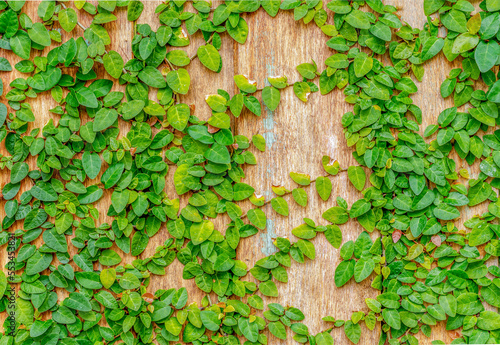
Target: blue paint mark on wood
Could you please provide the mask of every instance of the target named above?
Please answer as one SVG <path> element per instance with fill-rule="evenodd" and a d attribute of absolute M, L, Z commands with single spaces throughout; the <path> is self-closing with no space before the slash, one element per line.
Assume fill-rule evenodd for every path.
<path fill-rule="evenodd" d="M 260 234 L 261 240 L 262 242 L 262 246 L 261 250 L 264 255 L 268 256 L 276 252 L 277 252 L 277 248 L 274 246 L 273 242 L 273 238 L 274 238 L 278 237 L 275 231 L 274 222 L 272 219 L 267 219 L 266 223 L 266 227 L 267 231 L 268 232 Z"/>
<path fill-rule="evenodd" d="M 274 112 L 265 107 L 266 111 L 266 116 L 263 120 L 263 124 L 265 132 L 262 134 L 266 141 L 266 148 L 271 150 L 273 145 L 276 141 L 276 136 L 274 132 L 275 123 L 274 118 Z M 273 76 L 275 72 L 274 63 L 274 58 L 272 55 L 271 59 L 271 63 L 267 63 L 266 66 L 267 77 Z M 270 85 L 266 77 L 266 86 Z"/>
<path fill-rule="evenodd" d="M 271 219 L 267 219 L 266 226 L 266 232 L 260 234 L 261 241 L 262 243 L 261 250 L 264 255 L 268 256 L 276 252 L 277 248 L 273 244 L 273 238 L 277 237 L 274 225 L 274 221 Z M 275 132 L 274 131 L 275 126 L 274 113 L 266 107 L 266 116 L 263 120 L 264 133 L 262 134 L 266 141 L 266 150 L 272 150 L 273 144 L 277 141 Z M 272 53 L 270 58 L 266 58 L 266 71 L 267 77 L 275 75 L 274 60 Z M 274 165 L 272 165 L 267 167 L 267 177 L 270 181 L 274 181 Z M 272 192 L 269 190 L 264 192 L 266 199 L 272 197 Z M 270 85 L 266 77 L 266 86 Z"/>

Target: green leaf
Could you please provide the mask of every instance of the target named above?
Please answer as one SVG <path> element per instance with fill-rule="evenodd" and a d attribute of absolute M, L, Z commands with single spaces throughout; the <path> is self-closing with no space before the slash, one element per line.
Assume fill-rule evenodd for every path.
<path fill-rule="evenodd" d="M 218 144 L 219 143 L 214 143 L 204 154 L 205 158 L 211 162 L 218 164 L 229 164 L 231 161 L 231 157 L 229 152 L 226 146 Z"/>
<path fill-rule="evenodd" d="M 339 249 L 342 243 L 342 233 L 340 229 L 337 225 L 328 225 L 326 230 L 324 233 L 326 238 L 331 245 L 335 248 Z"/>
<path fill-rule="evenodd" d="M 11 184 L 15 184 L 21 181 L 28 175 L 29 171 L 29 167 L 27 163 L 23 162 L 16 162 L 12 167 L 10 174 L 10 182 Z"/>
<path fill-rule="evenodd" d="M 31 40 L 27 33 L 23 31 L 19 30 L 15 36 L 11 37 L 9 43 L 12 50 L 18 56 L 23 59 L 30 59 L 31 44 Z"/>
<path fill-rule="evenodd" d="M 278 89 L 272 86 L 267 86 L 263 88 L 262 93 L 262 98 L 263 102 L 270 111 L 272 111 L 276 110 L 279 104 L 281 95 Z"/>
<path fill-rule="evenodd" d="M 24 222 L 24 230 L 30 230 L 34 229 L 38 227 L 44 223 L 48 217 L 48 216 L 44 209 L 38 208 L 31 210 L 26 216 Z"/>
<path fill-rule="evenodd" d="M 113 266 L 119 264 L 122 260 L 122 259 L 118 253 L 111 249 L 107 249 L 103 251 L 99 257 L 99 263 L 105 266 Z"/>
<path fill-rule="evenodd" d="M 155 68 L 151 66 L 147 66 L 140 72 L 138 76 L 141 81 L 150 86 L 156 88 L 165 88 L 167 84 L 163 76 L 160 71 Z M 167 76 L 167 81 L 168 83 L 168 76 L 172 73 L 177 75 L 177 71 L 171 71 Z"/>
<path fill-rule="evenodd" d="M 314 339 L 315 339 L 316 345 L 332 345 L 334 344 L 334 340 L 332 336 L 328 333 L 327 332 L 323 332 L 316 335 Z"/>
<path fill-rule="evenodd" d="M 493 12 L 498 11 L 500 10 L 500 1 L 498 0 L 486 0 L 486 8 L 489 12 Z"/>
<path fill-rule="evenodd" d="M 467 32 L 463 33 L 456 38 L 453 44 L 452 51 L 453 54 L 459 54 L 464 53 L 476 47 L 479 42 L 479 38 L 477 35 L 473 35 Z"/>
<path fill-rule="evenodd" d="M 28 31 L 29 38 L 35 43 L 45 47 L 50 46 L 51 42 L 51 39 L 48 31 L 46 27 L 41 23 L 34 23 L 33 25 Z"/>
<path fill-rule="evenodd" d="M 385 309 L 382 311 L 382 315 L 384 319 L 384 320 L 390 327 L 395 329 L 398 330 L 401 328 L 401 319 L 399 314 L 397 310 L 391 309 Z"/>
<path fill-rule="evenodd" d="M 123 173 L 124 167 L 124 163 L 122 162 L 116 162 L 118 163 L 111 164 L 101 177 L 101 181 L 104 185 L 105 189 L 108 189 L 112 187 L 118 182 L 121 177 Z"/>
<path fill-rule="evenodd" d="M 500 80 L 498 80 L 491 86 L 490 87 L 487 93 L 487 99 L 492 102 L 496 103 L 500 103 Z"/>
<path fill-rule="evenodd" d="M 477 324 L 478 328 L 487 331 L 494 331 L 500 329 L 500 316 L 497 312 L 489 311 L 482 311 L 479 316 L 477 320 Z"/>
<path fill-rule="evenodd" d="M 127 13 L 127 17 L 128 21 L 136 21 L 140 16 L 144 8 L 144 6 L 141 1 L 137 0 L 132 0 L 128 2 Z"/>
<path fill-rule="evenodd" d="M 220 326 L 220 321 L 218 317 L 218 314 L 213 311 L 209 310 L 202 310 L 200 313 L 200 318 L 204 326 L 209 330 L 215 332 L 219 330 Z"/>
<path fill-rule="evenodd" d="M 339 264 L 335 270 L 334 280 L 336 287 L 340 287 L 344 285 L 352 278 L 354 274 L 355 260 L 349 260 L 347 261 L 343 261 Z"/>
<path fill-rule="evenodd" d="M 293 229 L 292 230 L 292 234 L 297 237 L 303 239 L 311 239 L 315 237 L 316 233 L 315 228 L 304 223 L 304 224 L 298 226 Z"/>
<path fill-rule="evenodd" d="M 367 13 L 359 10 L 354 9 L 345 17 L 345 21 L 349 24 L 355 28 L 360 29 L 370 29 L 371 25 L 370 20 L 370 18 Z"/>
<path fill-rule="evenodd" d="M 78 21 L 78 17 L 76 11 L 72 8 L 68 8 L 66 9 L 62 9 L 59 13 L 58 15 L 59 23 L 63 29 L 67 32 L 71 32 L 75 27 L 76 26 Z"/>
<path fill-rule="evenodd" d="M 347 212 L 344 208 L 335 206 L 329 209 L 322 214 L 322 217 L 328 221 L 334 224 L 342 224 L 346 223 L 349 219 L 349 216 Z"/>
<path fill-rule="evenodd" d="M 272 199 L 271 200 L 271 204 L 273 209 L 279 214 L 284 216 L 288 216 L 289 214 L 289 209 L 286 200 L 279 196 Z"/>
<path fill-rule="evenodd" d="M 286 330 L 284 325 L 279 321 L 275 322 L 270 322 L 268 325 L 269 330 L 273 335 L 279 339 L 286 340 Z"/>
<path fill-rule="evenodd" d="M 437 218 L 443 220 L 451 220 L 460 217 L 460 211 L 458 210 L 454 207 L 450 205 L 446 204 L 441 204 L 435 208 L 433 212 L 436 217 Z"/>
<path fill-rule="evenodd" d="M 362 77 L 372 70 L 373 66 L 373 58 L 369 57 L 366 53 L 361 52 L 356 55 L 356 56 L 354 60 L 354 70 L 356 77 L 360 78 Z"/>
<path fill-rule="evenodd" d="M 256 92 L 257 88 L 256 86 L 256 82 L 254 81 L 249 80 L 247 76 L 241 75 L 235 75 L 233 78 L 238 88 L 242 91 L 246 93 L 252 93 Z"/>
<path fill-rule="evenodd" d="M 91 108 L 97 108 L 98 106 L 98 102 L 96 97 L 94 93 L 89 89 L 85 87 L 81 87 L 76 94 L 76 98 L 78 102 L 81 106 L 83 106 Z"/>
<path fill-rule="evenodd" d="M 190 76 L 186 69 L 181 68 L 175 71 L 170 71 L 167 75 L 166 79 L 169 86 L 173 91 L 183 95 L 187 93 L 189 89 L 190 83 Z"/>
<path fill-rule="evenodd" d="M 358 166 L 350 166 L 348 169 L 348 177 L 351 182 L 357 190 L 362 191 L 364 188 L 366 181 L 366 175 L 362 167 Z"/>
<path fill-rule="evenodd" d="M 274 17 L 278 14 L 280 8 L 281 2 L 281 0 L 268 0 L 266 1 L 262 1 L 261 4 L 264 9 L 268 14 L 269 16 Z"/>
<path fill-rule="evenodd" d="M 208 45 L 203 45 L 199 47 L 197 51 L 197 55 L 201 63 L 206 67 L 211 70 L 215 72 L 220 72 L 220 67 L 222 62 L 221 57 L 217 49 L 211 44 L 206 44 Z"/>
<path fill-rule="evenodd" d="M 3 297 L 7 287 L 7 278 L 4 272 L 2 271 L 0 271 L 0 298 L 2 298 Z"/>
<path fill-rule="evenodd" d="M 492 189 L 491 185 L 487 183 L 483 182 L 479 182 L 469 189 L 468 194 L 469 202 L 468 206 L 474 206 L 479 204 L 486 200 L 487 200 L 491 193 Z"/>
<path fill-rule="evenodd" d="M 193 224 L 190 229 L 191 239 L 191 240 L 195 246 L 196 245 L 200 244 L 208 239 L 212 234 L 214 230 L 214 226 L 213 223 L 207 220 L 205 220 L 200 223 L 193 223 Z"/>
<path fill-rule="evenodd" d="M 248 220 L 259 229 L 265 229 L 266 227 L 266 223 L 267 221 L 265 213 L 260 209 L 256 208 L 257 209 L 250 209 L 247 213 Z"/>
<path fill-rule="evenodd" d="M 88 299 L 82 294 L 78 292 L 73 292 L 69 294 L 69 296 L 63 302 L 64 306 L 69 307 L 67 308 L 73 309 L 84 312 L 90 312 L 92 309 L 91 305 Z"/>
<path fill-rule="evenodd" d="M 449 30 L 461 33 L 467 32 L 467 20 L 464 13 L 455 9 L 451 9 L 448 13 L 441 15 L 441 20 L 444 26 Z"/>
<path fill-rule="evenodd" d="M 93 128 L 94 132 L 97 132 L 102 131 L 106 129 L 114 124 L 118 118 L 118 114 L 116 110 L 114 109 L 105 108 L 101 108 L 96 114 L 93 124 Z"/>
<path fill-rule="evenodd" d="M 132 273 L 127 272 L 123 274 L 123 276 L 119 279 L 119 283 L 120 287 L 126 290 L 136 289 L 136 288 L 140 287 L 140 281 L 137 276 Z"/>
<path fill-rule="evenodd" d="M 234 192 L 234 199 L 235 201 L 239 201 L 243 200 L 252 196 L 255 191 L 255 189 L 249 185 L 244 183 L 236 183 L 233 188 Z"/>
<path fill-rule="evenodd" d="M 481 41 L 478 45 L 475 50 L 474 57 L 478 66 L 480 71 L 484 73 L 490 70 L 496 64 L 497 60 L 497 56 L 500 55 L 500 45 L 495 41 L 492 40 L 487 42 Z"/>
<path fill-rule="evenodd" d="M 293 89 L 294 93 L 301 101 L 306 102 L 308 101 L 308 96 L 309 96 L 311 92 L 311 88 L 309 84 L 305 82 L 297 82 L 293 84 Z"/>
<path fill-rule="evenodd" d="M 179 131 L 183 131 L 186 127 L 188 123 L 190 115 L 190 109 L 187 104 L 181 103 L 182 104 L 177 104 L 169 108 L 167 112 L 167 119 L 171 126 Z"/>
<path fill-rule="evenodd" d="M 355 281 L 358 283 L 369 277 L 370 275 L 373 271 L 375 267 L 375 263 L 372 259 L 368 259 L 360 258 L 356 263 L 354 269 L 354 273 Z"/>
<path fill-rule="evenodd" d="M 316 189 L 316 190 L 321 198 L 322 200 L 327 201 L 329 198 L 331 194 L 332 190 L 332 184 L 331 180 L 327 177 L 323 177 L 321 176 L 316 179 L 315 185 Z"/>
<path fill-rule="evenodd" d="M 251 323 L 248 318 L 242 317 L 241 316 L 238 320 L 238 327 L 241 332 L 245 338 L 249 340 L 251 342 L 257 342 L 259 334 L 259 330 L 257 322 L 253 322 Z"/>
<path fill-rule="evenodd" d="M 37 250 L 27 261 L 25 270 L 26 274 L 30 275 L 34 275 L 43 271 L 49 267 L 52 261 L 52 254 L 46 253 L 41 253 L 41 252 Z"/>
<path fill-rule="evenodd" d="M 307 194 L 305 190 L 301 188 L 296 188 L 292 190 L 292 195 L 296 203 L 303 207 L 306 207 L 308 202 L 308 199 Z"/>
<path fill-rule="evenodd" d="M 104 67 L 107 73 L 114 78 L 118 79 L 121 75 L 124 67 L 124 63 L 123 59 L 120 54 L 115 51 L 111 50 L 111 51 L 103 56 Z"/>
<path fill-rule="evenodd" d="M 359 342 L 361 335 L 361 327 L 358 323 L 354 324 L 351 320 L 347 320 L 344 326 L 344 331 L 349 340 L 355 344 Z"/>
<path fill-rule="evenodd" d="M 278 291 L 276 286 L 274 282 L 269 280 L 259 284 L 259 290 L 264 296 L 273 297 L 278 297 Z"/>
<path fill-rule="evenodd" d="M 260 151 L 265 152 L 266 146 L 266 142 L 265 138 L 261 135 L 259 134 L 253 135 L 252 142 L 256 148 Z"/>
<path fill-rule="evenodd" d="M 445 4 L 445 0 L 424 0 L 424 12 L 426 16 L 428 16 L 437 11 Z"/>
<path fill-rule="evenodd" d="M 241 44 L 245 43 L 248 36 L 248 27 L 247 23 L 243 17 L 240 17 L 237 25 L 233 27 L 232 25 L 231 27 L 230 21 L 226 21 L 226 28 L 229 35 L 237 42 Z"/>
<path fill-rule="evenodd" d="M 311 179 L 309 175 L 301 173 L 290 172 L 290 176 L 296 183 L 300 185 L 305 186 L 309 185 L 311 183 Z"/>

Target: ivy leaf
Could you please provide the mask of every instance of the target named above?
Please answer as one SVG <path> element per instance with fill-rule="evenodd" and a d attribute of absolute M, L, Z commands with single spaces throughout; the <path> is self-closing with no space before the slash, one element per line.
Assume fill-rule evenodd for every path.
<path fill-rule="evenodd" d="M 33 25 L 28 31 L 29 38 L 35 43 L 45 47 L 50 46 L 51 42 L 51 39 L 48 31 L 46 27 L 41 23 L 34 23 Z"/>
<path fill-rule="evenodd" d="M 116 110 L 115 109 L 101 108 L 96 114 L 93 124 L 93 128 L 94 132 L 96 132 L 104 130 L 113 125 L 118 118 L 118 114 Z"/>
<path fill-rule="evenodd" d="M 355 281 L 358 283 L 369 277 L 370 275 L 373 271 L 375 267 L 375 263 L 372 259 L 368 259 L 360 258 L 356 263 L 354 269 L 354 273 Z"/>
<path fill-rule="evenodd" d="M 259 333 L 258 334 L 259 330 L 257 322 L 253 322 L 251 323 L 248 318 L 242 317 L 241 316 L 238 320 L 238 327 L 241 332 L 245 338 L 246 338 L 251 342 L 257 342 Z"/>
<path fill-rule="evenodd" d="M 166 84 L 165 80 L 163 76 L 159 70 L 151 66 L 147 66 L 140 72 L 138 76 L 141 81 L 150 86 L 156 88 L 165 88 L 167 83 Z M 168 73 L 176 73 L 176 71 L 172 71 Z M 167 82 L 168 80 L 168 74 L 167 76 Z"/>
<path fill-rule="evenodd" d="M 186 127 L 188 123 L 190 115 L 190 109 L 187 104 L 181 103 L 182 104 L 177 104 L 169 108 L 167 112 L 167 119 L 171 126 L 179 131 L 183 131 Z"/>
<path fill-rule="evenodd" d="M 63 302 L 64 306 L 69 307 L 67 308 L 73 309 L 84 312 L 90 312 L 92 309 L 91 305 L 89 301 L 82 293 L 77 292 L 73 292 L 69 294 L 69 296 Z"/>
<path fill-rule="evenodd" d="M 78 17 L 76 11 L 72 8 L 68 8 L 66 9 L 62 9 L 59 13 L 58 15 L 59 23 L 63 29 L 67 32 L 71 32 L 75 27 L 76 26 L 78 21 Z"/>
<path fill-rule="evenodd" d="M 270 322 L 268 325 L 269 330 L 273 335 L 279 339 L 286 340 L 286 330 L 284 325 L 279 321 L 275 322 Z"/>
<path fill-rule="evenodd" d="M 267 221 L 265 213 L 260 209 L 256 208 L 257 209 L 250 209 L 247 213 L 248 220 L 259 229 L 265 229 L 266 227 L 266 223 Z"/>
<path fill-rule="evenodd" d="M 229 152 L 226 146 L 221 145 L 217 143 L 214 143 L 204 154 L 205 158 L 210 161 L 217 164 L 229 164 L 231 161 L 231 157 Z M 235 200 L 237 200 L 236 197 Z"/>
<path fill-rule="evenodd" d="M 497 60 L 496 56 L 500 55 L 500 45 L 495 41 L 492 40 L 487 42 L 481 41 L 478 45 L 475 50 L 474 57 L 478 66 L 480 71 L 484 73 L 490 70 L 496 64 Z"/>
<path fill-rule="evenodd" d="M 272 199 L 271 200 L 271 204 L 273 209 L 279 214 L 284 216 L 288 216 L 289 214 L 289 209 L 286 200 L 281 197 L 276 197 Z"/>
<path fill-rule="evenodd" d="M 23 59 L 30 59 L 31 43 L 32 41 L 26 32 L 19 30 L 15 36 L 11 37 L 9 43 L 12 50 L 18 56 Z"/>
<path fill-rule="evenodd" d="M 280 94 L 279 90 L 272 86 L 267 86 L 263 88 L 262 93 L 262 98 L 263 102 L 267 107 L 270 111 L 272 111 L 276 110 L 279 104 L 281 95 Z"/>
<path fill-rule="evenodd" d="M 259 290 L 264 296 L 273 297 L 278 297 L 278 291 L 276 286 L 274 282 L 270 280 L 269 280 L 259 284 Z"/>
<path fill-rule="evenodd" d="M 300 185 L 305 186 L 309 185 L 311 183 L 311 179 L 309 175 L 301 173 L 290 172 L 290 176 L 296 183 Z"/>
<path fill-rule="evenodd" d="M 356 55 L 356 56 L 354 60 L 354 71 L 357 78 L 361 78 L 362 77 L 372 70 L 373 66 L 373 58 L 369 57 L 366 53 L 361 52 Z"/>
<path fill-rule="evenodd" d="M 121 76 L 124 65 L 124 63 L 123 59 L 120 54 L 113 50 L 103 56 L 103 60 L 105 69 L 110 76 L 117 79 Z"/>
<path fill-rule="evenodd" d="M 353 276 L 354 274 L 355 260 L 351 259 L 352 260 L 343 261 L 339 264 L 335 270 L 334 280 L 336 287 L 341 287 L 347 283 Z"/>
<path fill-rule="evenodd" d="M 215 72 L 220 72 L 220 67 L 222 62 L 221 57 L 217 49 L 211 44 L 206 44 L 208 45 L 203 45 L 199 47 L 197 51 L 197 55 L 201 63 L 206 67 L 211 70 Z"/>
<path fill-rule="evenodd" d="M 316 335 L 314 339 L 315 339 L 316 345 L 332 345 L 334 344 L 334 340 L 332 336 L 328 333 L 327 332 L 323 332 Z"/>
<path fill-rule="evenodd" d="M 344 326 L 344 331 L 349 340 L 355 344 L 359 342 L 361 335 L 361 327 L 358 323 L 354 324 L 351 320 L 347 320 Z"/>
<path fill-rule="evenodd" d="M 327 201 L 329 198 L 331 194 L 332 190 L 332 184 L 331 180 L 327 177 L 323 177 L 321 176 L 316 179 L 315 186 L 318 193 L 322 200 Z"/>
<path fill-rule="evenodd" d="M 97 177 L 100 172 L 102 162 L 98 154 L 96 153 L 91 153 L 87 150 L 82 156 L 82 164 L 85 172 L 90 179 L 93 179 Z"/>
<path fill-rule="evenodd" d="M 230 22 L 226 20 L 226 29 L 229 35 L 237 42 L 241 44 L 245 43 L 248 36 L 248 25 L 244 18 L 240 17 L 237 25 L 233 26 L 231 26 Z"/>
<path fill-rule="evenodd" d="M 128 2 L 127 13 L 127 19 L 130 21 L 136 21 L 140 16 L 144 8 L 144 6 L 141 1 L 137 0 L 132 0 Z"/>
<path fill-rule="evenodd" d="M 358 166 L 350 166 L 348 169 L 348 177 L 351 182 L 358 191 L 362 191 L 364 188 L 366 181 L 366 175 L 362 167 Z"/>
<path fill-rule="evenodd" d="M 76 94 L 76 98 L 78 102 L 81 106 L 84 106 L 90 108 L 96 108 L 98 107 L 98 103 L 97 99 L 95 95 L 91 90 L 86 87 L 81 87 Z"/>
<path fill-rule="evenodd" d="M 17 183 L 21 181 L 28 175 L 29 171 L 29 167 L 27 163 L 23 162 L 16 162 L 12 167 L 10 174 L 10 183 L 13 184 Z"/>
<path fill-rule="evenodd" d="M 189 89 L 191 80 L 188 72 L 185 69 L 181 68 L 175 71 L 170 71 L 167 75 L 166 79 L 169 86 L 173 91 L 183 95 L 187 93 Z"/>

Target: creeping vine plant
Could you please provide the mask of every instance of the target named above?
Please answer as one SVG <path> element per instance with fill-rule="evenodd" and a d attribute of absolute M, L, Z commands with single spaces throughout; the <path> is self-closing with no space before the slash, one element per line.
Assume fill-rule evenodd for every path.
<path fill-rule="evenodd" d="M 0 140 L 6 149 L 0 157 L 2 202 L 6 216 L 1 220 L 0 243 L 4 252 L 17 252 L 4 269 L 15 274 L 0 273 L 0 311 L 7 316 L 0 344 L 165 344 L 180 342 L 196 344 L 252 344 L 281 343 L 290 333 L 298 343 L 332 345 L 331 328 L 342 326 L 349 341 L 359 343 L 362 322 L 371 330 L 381 323 L 380 343 L 417 345 L 417 332 L 430 338 L 432 326 L 444 320 L 447 330 L 459 330 L 452 344 L 500 344 L 500 313 L 491 310 L 500 307 L 500 267 L 489 264 L 500 255 L 500 198 L 500 138 L 499 121 L 500 87 L 500 0 L 485 0 L 475 4 L 462 0 L 423 0 L 423 11 L 428 19 L 422 29 L 412 28 L 396 14 L 397 9 L 378 0 L 256 0 L 226 1 L 214 8 L 206 1 L 167 0 L 155 9 L 161 24 L 155 32 L 149 24 L 135 24 L 147 4 L 136 0 L 40 1 L 35 19 L 22 12 L 26 1 L 0 0 L 0 47 L 4 55 L 23 59 L 13 66 L 26 77 L 14 79 L 5 89 L 0 78 Z M 326 155 L 321 159 L 326 174 L 313 179 L 305 173 L 289 173 L 297 188 L 273 187 L 275 197 L 267 201 L 243 181 L 245 164 L 257 164 L 249 145 L 265 152 L 266 142 L 259 133 L 250 138 L 233 133 L 230 123 L 246 109 L 260 117 L 263 105 L 272 112 L 279 107 L 282 90 L 289 86 L 303 103 L 317 90 L 323 95 L 339 89 L 354 109 L 338 119 L 358 165 L 343 169 Z M 213 114 L 206 122 L 196 117 L 194 109 L 182 101 L 193 81 L 188 71 L 191 60 L 198 59 L 213 74 L 225 68 L 219 52 L 224 34 L 243 45 L 248 35 L 247 13 L 261 8 L 274 18 L 280 10 L 293 11 L 294 20 L 321 27 L 332 53 L 322 71 L 314 61 L 296 66 L 301 79 L 291 84 L 285 76 L 267 78 L 268 86 L 261 89 L 245 75 L 233 76 L 238 92 L 232 95 L 222 89 L 205 99 Z M 353 278 L 358 283 L 369 278 L 373 288 L 381 291 L 375 299 L 366 299 L 366 311 L 354 312 L 348 321 L 326 316 L 330 329 L 311 335 L 298 308 L 263 301 L 279 295 L 275 281 L 287 283 L 291 260 L 301 263 L 317 256 L 312 239 L 322 232 L 343 259 L 335 269 L 335 285 L 340 288 Z M 364 197 L 350 205 L 342 198 L 322 215 L 328 225 L 318 225 L 309 218 L 291 231 L 297 241 L 279 237 L 274 242 L 277 252 L 256 262 L 251 269 L 235 256 L 240 241 L 266 228 L 266 215 L 261 208 L 269 202 L 276 213 L 288 217 L 289 207 L 284 195 L 291 194 L 295 203 L 307 207 L 307 188 L 312 184 L 322 200 L 330 200 L 335 175 L 343 172 Z M 436 57 L 459 61 L 462 67 L 451 70 L 440 91 L 443 98 L 453 97 L 454 107 L 446 109 L 420 134 L 423 113 L 411 98 L 424 75 L 425 62 Z M 147 291 L 151 275 L 164 275 L 175 258 L 184 266 L 183 279 L 193 279 L 206 296 L 201 302 L 187 305 L 187 289 Z M 107 47 L 113 39 L 104 26 L 125 13 L 134 26 L 131 61 Z M 49 93 L 59 105 L 50 110 L 54 117 L 41 128 L 34 128 L 35 116 L 29 100 Z M 123 252 L 138 257 L 159 231 L 168 231 L 170 237 L 152 255 L 121 266 Z M 488 212 L 465 221 L 466 232 L 454 226 L 464 208 L 488 202 Z M 353 218 L 366 230 L 354 241 L 343 242 L 340 226 Z M 97 206 L 107 189 L 111 195 L 111 224 L 100 223 Z M 181 207 L 178 198 L 170 200 L 165 192 L 168 169 L 172 169 L 176 195 L 190 194 L 187 206 Z M 454 152 L 469 165 L 479 163 L 480 174 L 473 178 L 450 157 Z M 205 41 L 191 57 L 182 49 L 198 31 Z M 220 232 L 210 220 L 226 212 L 232 222 Z M 11 310 L 9 285 L 17 287 L 15 310 Z M 0 71 L 12 71 L 11 59 L 0 58 Z M 248 198 L 254 206 L 245 215 L 238 203 Z M 98 79 L 95 70 L 102 64 L 110 79 Z M 20 193 L 24 180 L 32 181 L 32 189 Z M 85 27 L 78 18 L 91 15 L 92 23 Z M 60 28 L 74 37 L 63 43 Z M 120 133 L 119 123 L 127 122 L 131 130 Z M 125 92 L 113 91 L 114 82 L 123 85 Z M 378 59 L 385 54 L 391 58 L 387 66 Z M 51 46 L 46 55 L 35 52 Z M 250 272 L 257 284 L 244 278 Z M 273 338 L 268 340 L 263 330 L 269 330 Z M 380 233 L 373 242 L 370 232 Z M 41 247 L 32 243 L 42 237 Z M 213 304 L 208 295 L 219 298 Z"/>

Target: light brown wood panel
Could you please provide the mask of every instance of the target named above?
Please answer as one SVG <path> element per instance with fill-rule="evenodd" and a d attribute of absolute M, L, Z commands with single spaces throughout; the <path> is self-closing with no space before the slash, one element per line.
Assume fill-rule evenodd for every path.
<path fill-rule="evenodd" d="M 341 116 L 352 108 L 344 99 L 343 93 L 337 89 L 325 97 L 317 93 L 310 95 L 306 105 L 295 97 L 289 88 L 282 92 L 282 100 L 278 109 L 272 113 L 264 107 L 260 118 L 245 110 L 233 123 L 234 133 L 249 136 L 262 133 L 267 142 L 266 152 L 251 149 L 258 161 L 257 166 L 246 166 L 244 181 L 255 187 L 257 194 L 263 194 L 269 201 L 273 196 L 271 186 L 282 185 L 290 189 L 298 186 L 288 177 L 291 171 L 308 173 L 314 178 L 325 174 L 321 165 L 321 156 L 327 155 L 339 161 L 342 168 L 357 164 L 352 156 L 352 149 L 347 147 L 340 122 Z M 189 94 L 181 97 L 181 101 L 195 106 L 195 115 L 207 120 L 211 113 L 204 100 L 206 95 L 215 93 L 222 88 L 233 95 L 237 90 L 232 79 L 233 75 L 244 74 L 257 81 L 258 87 L 264 87 L 268 76 L 286 75 L 291 84 L 301 78 L 295 68 L 300 63 L 316 61 L 321 71 L 324 67 L 323 61 L 333 52 L 324 44 L 328 38 L 313 23 L 306 25 L 293 21 L 293 13 L 281 11 L 276 18 L 271 18 L 261 9 L 255 13 L 245 14 L 250 30 L 246 45 L 237 44 L 226 34 L 222 34 L 222 49 L 223 69 L 219 74 L 209 71 L 195 58 L 187 68 L 192 80 Z M 280 298 L 265 298 L 266 302 L 276 302 L 300 308 L 306 316 L 305 322 L 313 333 L 325 330 L 331 325 L 320 320 L 328 314 L 340 319 L 348 319 L 353 311 L 361 310 L 368 311 L 363 299 L 376 296 L 378 292 L 370 287 L 372 277 L 361 284 L 351 282 L 340 288 L 335 288 L 333 281 L 334 271 L 339 262 L 339 254 L 320 233 L 314 241 L 317 253 L 315 261 L 307 260 L 305 264 L 291 264 L 288 284 L 278 283 Z M 267 229 L 254 237 L 242 240 L 237 259 L 244 260 L 250 268 L 259 259 L 274 252 L 273 239 L 278 236 L 287 236 L 293 240 L 292 229 L 301 224 L 304 217 L 311 218 L 319 224 L 326 224 L 320 214 L 330 207 L 336 205 L 335 197 L 342 196 L 351 204 L 362 196 L 349 183 L 344 172 L 332 178 L 333 186 L 332 197 L 325 203 L 318 197 L 313 185 L 305 188 L 310 198 L 307 208 L 296 205 L 290 195 L 284 197 L 290 204 L 290 217 L 283 217 L 274 212 L 269 204 L 263 208 L 269 218 Z M 459 62 L 450 63 L 441 56 L 425 64 L 426 71 L 423 81 L 418 84 L 420 91 L 412 98 L 423 111 L 422 133 L 427 125 L 434 123 L 442 110 L 452 106 L 452 99 L 441 99 L 439 87 L 451 69 L 460 66 Z M 126 9 L 122 8 L 116 11 L 118 21 L 105 25 L 113 39 L 107 50 L 117 50 L 126 60 L 132 57 L 130 44 L 134 34 L 134 27 L 126 18 Z M 193 280 L 182 280 L 182 265 L 176 261 L 168 267 L 166 276 L 152 276 L 149 291 L 184 286 L 189 289 L 190 301 L 200 301 L 203 294 L 195 285 Z M 397 6 L 402 19 L 415 27 L 422 27 L 425 22 L 422 6 L 424 1 L 387 0 L 383 3 Z M 58 116 L 51 115 L 48 110 L 57 105 L 46 92 L 30 102 L 36 115 L 36 120 L 31 128 L 42 127 L 52 117 L 57 124 Z M 160 0 L 144 1 L 145 9 L 137 23 L 147 23 L 155 30 L 160 23 L 154 11 Z M 149 257 L 169 236 L 164 225 L 140 257 Z M 344 241 L 355 240 L 363 229 L 353 220 L 341 226 Z M 364 326 L 360 344 L 374 344 L 378 342 L 379 328 L 370 333 Z M 105 216 L 110 203 L 110 191 L 98 204 L 101 215 L 99 221 L 110 223 L 111 219 Z M 198 32 L 192 38 L 190 47 L 169 49 L 185 49 L 191 57 L 204 41 Z M 472 209 L 463 208 L 463 217 L 456 224 L 461 227 L 466 219 L 485 210 L 483 205 Z M 451 340 L 442 323 L 433 328 L 432 339 Z M 167 179 L 166 192 L 170 198 L 177 198 L 172 181 L 175 166 L 171 166 Z M 39 1 L 27 2 L 23 9 L 34 20 L 38 19 L 36 12 Z M 7 93 L 9 81 L 25 75 L 14 72 L 0 72 Z M 337 329 L 332 332 L 337 344 L 348 344 L 342 329 Z M 61 30 L 64 41 L 72 37 L 82 36 L 83 30 L 77 26 L 70 35 Z M 216 227 L 223 232 L 229 218 L 225 216 L 217 218 Z M 90 25 L 91 17 L 77 10 L 82 26 Z M 9 181 L 9 170 L 0 172 L 0 187 Z M 0 56 L 7 57 L 13 65 L 21 59 L 2 50 Z M 0 261 L 3 271 L 7 260 L 2 247 Z M 99 77 L 110 78 L 100 66 L 96 71 Z M 129 124 L 120 121 L 120 128 L 124 133 L 129 129 Z M 29 190 L 32 184 L 25 179 L 21 191 Z M 286 342 L 278 341 L 270 336 L 270 343 L 295 343 L 291 338 Z M 0 220 L 4 215 L 4 201 L 0 201 Z M 135 258 L 123 254 L 125 264 L 130 262 Z M 457 167 L 469 168 L 466 163 L 457 161 Z M 35 159 L 29 158 L 30 168 L 35 169 Z M 472 176 L 479 172 L 475 165 L 470 171 Z M 187 196 L 181 196 L 181 205 L 187 204 Z M 1 142 L 0 153 L 6 154 L 5 145 Z M 242 204 L 246 212 L 251 205 L 247 202 Z M 12 228 L 20 228 L 23 222 L 18 222 Z M 86 183 L 93 184 L 99 182 L 99 178 Z M 123 90 L 123 86 L 115 85 L 116 90 Z M 422 344 L 430 342 L 422 336 Z M 89 121 L 84 115 L 81 122 Z M 243 280 L 253 280 L 249 275 Z M 41 238 L 34 244 L 41 245 Z M 0 315 L 1 323 L 5 315 Z"/>

